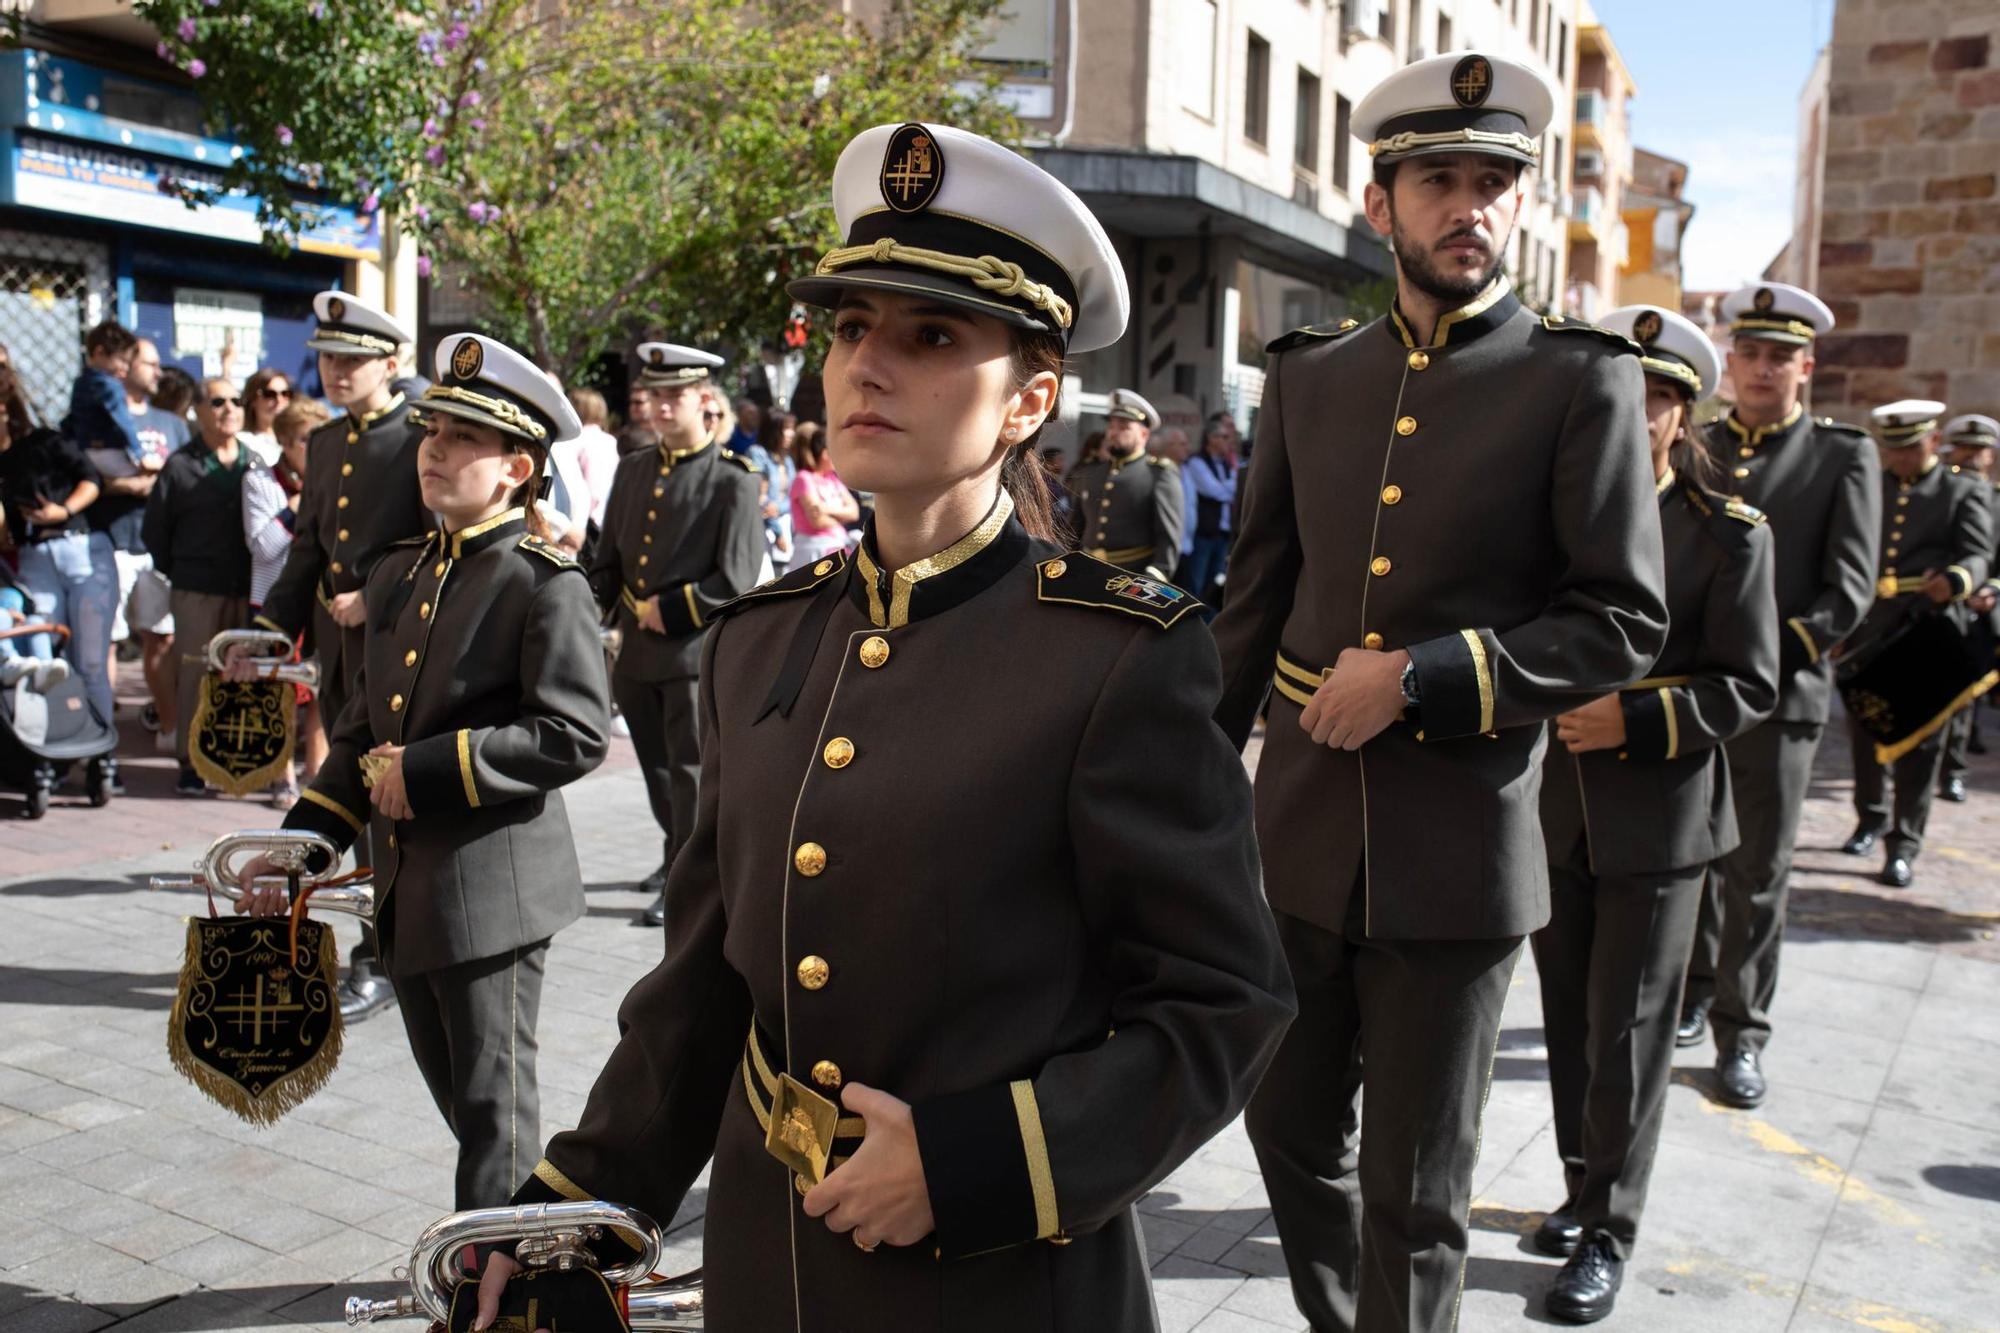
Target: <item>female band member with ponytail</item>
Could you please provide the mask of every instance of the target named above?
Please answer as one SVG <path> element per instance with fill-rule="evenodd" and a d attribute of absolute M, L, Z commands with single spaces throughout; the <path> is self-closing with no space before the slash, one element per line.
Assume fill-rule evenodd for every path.
<path fill-rule="evenodd" d="M 1551 918 L 1531 939 L 1540 976 L 1556 1134 L 1567 1196 L 1533 1238 L 1544 1252 L 1569 1258 L 1545 1297 L 1549 1314 L 1568 1322 L 1593 1322 L 1609 1314 L 1634 1245 L 1663 1117 L 1685 969 L 1708 865 L 1738 844 L 1738 829 L 1722 744 L 1764 719 L 1777 703 L 1778 635 L 1770 530 L 1761 511 L 1718 493 L 1719 471 L 1689 434 L 1692 405 L 1716 386 L 1721 364 L 1705 333 L 1676 313 L 1643 304 L 1611 311 L 1602 325 L 1639 343 L 1645 375 L 1647 424 L 1659 499 L 1669 617 L 1668 637 L 1650 677 L 1557 717 L 1545 769 L 1540 811 L 1550 865 Z"/>
<path fill-rule="evenodd" d="M 623 1002 L 623 1033 L 575 1130 L 555 1137 L 516 1202 L 605 1197 L 669 1220 L 712 1156 L 704 1229 L 707 1328 L 713 1333 L 797 1330 L 1152 1329 L 1147 1264 L 1132 1205 L 1240 1110 L 1292 1013 L 1292 992 L 1260 890 L 1247 780 L 1233 749 L 1209 719 L 1221 689 L 1217 657 L 1192 597 L 1052 544 L 1051 493 L 1036 442 L 1056 408 L 1066 352 L 1107 346 L 1121 335 L 1129 306 L 1119 262 L 1096 219 L 1056 180 L 1004 148 L 956 129 L 913 124 L 870 129 L 847 146 L 834 175 L 834 205 L 846 238 L 791 295 L 832 312 L 833 342 L 823 371 L 833 459 L 843 478 L 876 498 L 859 548 L 802 563 L 713 616 L 701 672 L 702 768 L 695 833 L 670 870 L 667 957 Z M 491 1323 L 514 1259 L 488 1257 L 479 1327 Z M 783 832 L 765 816 L 777 787 L 795 793 Z"/>

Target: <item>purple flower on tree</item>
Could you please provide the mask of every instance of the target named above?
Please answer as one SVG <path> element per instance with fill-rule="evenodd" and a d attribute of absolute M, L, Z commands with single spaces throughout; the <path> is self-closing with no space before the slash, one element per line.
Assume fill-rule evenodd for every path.
<path fill-rule="evenodd" d="M 205 62 L 197 58 L 191 60 L 186 67 L 186 71 L 193 79 L 199 79 L 205 76 L 207 69 Z"/>
<path fill-rule="evenodd" d="M 420 52 L 426 55 L 432 54 L 437 51 L 440 39 L 438 34 L 434 32 L 426 32 L 419 35 L 417 44 Z"/>
<path fill-rule="evenodd" d="M 309 6 L 308 11 L 309 16 L 316 21 L 324 19 L 326 12 L 325 4 L 317 0 Z"/>
<path fill-rule="evenodd" d="M 164 61 L 172 59 L 172 51 L 164 40 L 163 40 L 156 44 L 156 54 L 158 58 Z"/>
<path fill-rule="evenodd" d="M 432 275 L 433 267 L 431 257 L 421 254 L 416 261 L 417 274 L 422 278 L 428 279 Z"/>
<path fill-rule="evenodd" d="M 182 17 L 177 26 L 177 33 L 180 39 L 185 42 L 193 42 L 198 34 L 198 26 L 196 20 L 191 17 Z"/>
<path fill-rule="evenodd" d="M 441 167 L 445 160 L 445 150 L 442 145 L 434 143 L 425 149 L 424 156 L 427 162 L 434 167 Z"/>
<path fill-rule="evenodd" d="M 481 105 L 483 99 L 481 93 L 477 90 L 470 90 L 464 94 L 460 100 L 460 106 L 469 108 Z"/>
<path fill-rule="evenodd" d="M 279 123 L 275 128 L 275 136 L 280 146 L 290 146 L 294 140 L 294 131 L 289 127 Z"/>
<path fill-rule="evenodd" d="M 422 136 L 427 139 L 438 139 L 441 135 L 441 128 L 436 119 L 427 117 L 422 127 Z"/>

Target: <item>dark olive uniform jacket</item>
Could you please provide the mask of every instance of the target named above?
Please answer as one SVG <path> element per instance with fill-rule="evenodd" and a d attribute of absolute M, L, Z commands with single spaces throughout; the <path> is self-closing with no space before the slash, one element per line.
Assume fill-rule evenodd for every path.
<path fill-rule="evenodd" d="M 595 611 L 579 566 L 556 548 L 524 533 L 523 510 L 513 509 L 484 525 L 398 544 L 385 553 L 369 579 L 367 641 L 359 692 L 330 730 L 330 755 L 284 825 L 323 832 L 343 849 L 360 835 L 373 813 L 358 760 L 378 743 L 400 744 L 412 820 L 397 822 L 374 816 L 376 919 L 385 967 L 396 977 L 499 955 L 545 940 L 583 913 L 584 899 L 575 845 L 558 788 L 594 770 L 609 750 L 608 690 Z"/>
<path fill-rule="evenodd" d="M 1872 438 L 1861 428 L 1811 416 L 1797 406 L 1786 421 L 1767 427 L 1745 428 L 1732 413 L 1711 424 L 1706 433 L 1709 451 L 1730 474 L 1729 491 L 1768 516 L 1775 546 L 1774 587 L 1780 621 L 1780 698 L 1771 721 L 1825 724 L 1832 694 L 1832 667 L 1827 652 L 1856 629 L 1874 596 L 1882 470 Z"/>
<path fill-rule="evenodd" d="M 1388 939 L 1476 939 L 1526 935 L 1548 919 L 1547 865 L 1538 810 L 1547 718 L 1642 677 L 1666 639 L 1661 542 L 1637 347 L 1601 329 L 1533 315 L 1503 283 L 1441 320 L 1431 347 L 1416 347 L 1400 317 L 1285 336 L 1274 344 L 1229 575 L 1230 597 L 1214 628 L 1225 671 L 1219 722 L 1239 745 L 1247 738 L 1267 686 L 1274 688 L 1257 780 L 1257 815 L 1267 891 L 1275 908 L 1340 933 L 1356 881 L 1365 877 L 1367 934 Z M 1421 719 L 1397 722 L 1352 753 L 1315 744 L 1298 726 L 1301 709 L 1344 648 L 1409 651 L 1421 693 Z"/>
<path fill-rule="evenodd" d="M 1544 833 L 1552 857 L 1563 858 L 1582 836 L 1592 873 L 1599 875 L 1650 874 L 1703 865 L 1736 848 L 1738 830 L 1722 744 L 1762 720 L 1777 703 L 1778 624 L 1771 586 L 1773 560 L 1770 528 L 1759 511 L 1669 476 L 1660 486 L 1660 520 L 1664 547 L 1669 625 L 1667 639 L 1650 676 L 1620 692 L 1627 743 L 1619 750 L 1571 754 L 1551 733 L 1541 808 Z"/>
<path fill-rule="evenodd" d="M 660 445 L 624 456 L 618 464 L 590 568 L 590 582 L 600 607 L 623 634 L 616 669 L 622 678 L 656 682 L 694 677 L 699 666 L 701 634 L 715 610 L 757 584 L 766 551 L 760 505 L 761 471 L 753 462 L 716 445 L 706 444 L 690 450 L 670 452 Z M 657 595 L 665 635 L 638 628 L 636 606 Z"/>
<path fill-rule="evenodd" d="M 557 1136 L 516 1201 L 605 1196 L 669 1220 L 712 1153 L 703 1249 L 709 1333 L 1120 1332 L 1153 1328 L 1147 1259 L 1132 1204 L 1241 1109 L 1293 1012 L 1291 988 L 1258 883 L 1248 784 L 1238 757 L 1209 719 L 1220 682 L 1211 640 L 1185 593 L 1031 540 L 1003 503 L 983 525 L 946 551 L 893 574 L 840 554 L 801 568 L 741 599 L 710 631 L 700 677 L 704 736 L 698 822 L 669 874 L 667 958 L 623 1002 L 618 1043 L 575 1131 Z M 789 1073 L 829 1097 L 853 1080 L 911 1102 L 937 1230 L 921 1244 L 868 1253 L 803 1213 L 791 1170 L 764 1151 L 769 1075 Z M 857 1147 L 860 1119 L 843 1114 L 833 1167 Z M 794 811 L 787 829 L 769 820 L 774 792 Z"/>
<path fill-rule="evenodd" d="M 1078 544 L 1091 555 L 1136 573 L 1171 579 L 1179 562 L 1185 525 L 1184 482 L 1176 462 L 1142 451 L 1124 459 L 1103 459 L 1078 466 L 1070 475 L 1070 486 L 1077 503 Z"/>
<path fill-rule="evenodd" d="M 1874 601 L 1851 640 L 1857 647 L 1893 627 L 1923 595 L 1922 586 L 1929 573 L 1943 574 L 1951 585 L 1953 603 L 1948 613 L 1962 629 L 1970 629 L 1970 615 L 1962 603 L 1989 577 L 1994 541 L 1991 488 L 1984 479 L 1933 459 L 1930 467 L 1912 482 L 1903 482 L 1885 469 L 1882 473 L 1883 501 L 1880 553 Z"/>
<path fill-rule="evenodd" d="M 391 544 L 423 534 L 434 522 L 422 503 L 417 457 L 423 431 L 400 392 L 382 410 L 359 418 L 343 417 L 326 423 L 310 434 L 299 508 L 288 556 L 256 619 L 257 625 L 295 637 L 313 624 L 315 649 L 327 674 L 326 698 L 344 705 L 346 683 L 360 668 L 364 628 L 339 629 L 325 611 L 334 595 L 363 589 L 374 565 Z"/>

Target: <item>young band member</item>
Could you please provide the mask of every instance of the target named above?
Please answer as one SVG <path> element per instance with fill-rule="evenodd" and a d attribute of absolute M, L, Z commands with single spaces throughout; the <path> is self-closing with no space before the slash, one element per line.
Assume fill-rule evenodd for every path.
<path fill-rule="evenodd" d="M 608 694 L 596 610 L 579 565 L 529 530 L 528 514 L 545 476 L 549 445 L 580 430 L 575 414 L 556 384 L 518 353 L 488 338 L 465 333 L 446 338 L 436 353 L 436 380 L 422 398 L 423 433 L 415 461 L 424 503 L 440 520 L 429 535 L 391 545 L 368 578 L 364 658 L 349 705 L 332 727 L 330 755 L 284 825 L 323 833 L 343 849 L 373 826 L 377 924 L 385 969 L 396 989 L 415 1059 L 459 1146 L 455 1199 L 458 1209 L 501 1204 L 527 1169 L 539 1135 L 535 1029 L 548 939 L 583 913 L 584 897 L 576 850 L 559 788 L 595 769 L 608 750 Z M 260 859 L 243 868 L 247 911 L 283 910 L 283 891 L 249 892 L 249 880 L 270 870 Z"/>
<path fill-rule="evenodd" d="M 834 339 L 824 370 L 833 453 L 843 478 L 875 495 L 874 515 L 856 555 L 828 554 L 722 609 L 702 649 L 702 782 L 693 835 L 670 871 L 667 959 L 625 999 L 623 1033 L 575 1131 L 556 1136 L 517 1201 L 607 1197 L 668 1219 L 712 1155 L 704 1237 L 707 1326 L 713 1331 L 1151 1329 L 1152 1299 L 1133 1203 L 1237 1112 L 1290 1014 L 1290 992 L 1260 892 L 1242 764 L 1209 718 L 1220 688 L 1214 652 L 1191 597 L 1048 542 L 1049 494 L 1037 434 L 1054 412 L 1066 354 L 1115 342 L 1129 310 L 1120 264 L 1101 227 L 1069 190 L 1012 152 L 964 131 L 914 124 L 866 130 L 839 159 L 833 197 L 846 237 L 791 294 L 833 310 Z M 491 1321 L 513 1259 L 490 1257 L 480 1323 Z M 790 828 L 772 830 L 770 792 L 796 790 Z"/>
<path fill-rule="evenodd" d="M 1718 493 L 1719 471 L 1688 435 L 1691 407 L 1716 386 L 1721 363 L 1705 333 L 1675 312 L 1641 304 L 1606 313 L 1602 325 L 1639 343 L 1646 376 L 1646 419 L 1659 500 L 1669 616 L 1667 641 L 1647 678 L 1559 715 L 1543 772 L 1541 819 L 1550 863 L 1551 919 L 1531 937 L 1540 979 L 1557 1145 L 1567 1197 L 1538 1230 L 1537 1247 L 1570 1259 L 1545 1296 L 1552 1317 L 1591 1323 L 1610 1313 L 1634 1245 L 1664 1115 L 1683 977 L 1708 865 L 1737 842 L 1736 818 L 1721 744 L 1757 723 L 1777 702 L 1778 635 L 1770 533 L 1761 512 Z"/>

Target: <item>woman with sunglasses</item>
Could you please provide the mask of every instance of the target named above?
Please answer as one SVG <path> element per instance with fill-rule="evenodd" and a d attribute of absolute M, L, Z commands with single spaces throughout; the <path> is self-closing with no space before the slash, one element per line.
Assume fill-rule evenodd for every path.
<path fill-rule="evenodd" d="M 245 426 L 242 439 L 265 466 L 275 466 L 281 451 L 274 427 L 277 414 L 293 401 L 295 394 L 290 377 L 274 367 L 265 367 L 254 373 L 244 387 Z"/>
<path fill-rule="evenodd" d="M 208 643 L 216 633 L 248 624 L 251 563 L 242 520 L 243 479 L 253 459 L 239 435 L 244 423 L 244 396 L 225 377 L 206 379 L 195 403 L 196 439 L 169 456 L 149 498 L 141 536 L 158 572 L 171 583 L 170 603 L 179 647 L 176 751 L 180 769 L 176 792 L 184 796 L 202 796 L 207 787 L 190 762 L 189 747 Z"/>
<path fill-rule="evenodd" d="M 1122 334 L 1129 306 L 1119 260 L 1098 222 L 1064 186 L 1011 151 L 963 131 L 918 124 L 866 130 L 841 155 L 832 193 L 847 239 L 789 292 L 834 313 L 824 376 L 833 452 L 844 475 L 876 496 L 861 546 L 802 565 L 718 612 L 703 648 L 701 799 L 693 836 L 671 870 L 667 957 L 623 1002 L 620 1040 L 575 1130 L 555 1138 L 516 1202 L 604 1197 L 670 1220 L 709 1159 L 703 1260 L 710 1331 L 1153 1329 L 1146 1254 L 1132 1206 L 1241 1108 L 1292 1012 L 1291 992 L 1260 886 L 1243 765 L 1210 718 L 1222 687 L 1217 657 L 1192 597 L 1054 545 L 1037 438 L 1055 410 L 1067 351 L 1106 347 Z M 491 1326 L 513 1258 L 489 1257 L 479 1327 Z M 794 790 L 789 829 L 769 820 L 769 795 Z"/>

